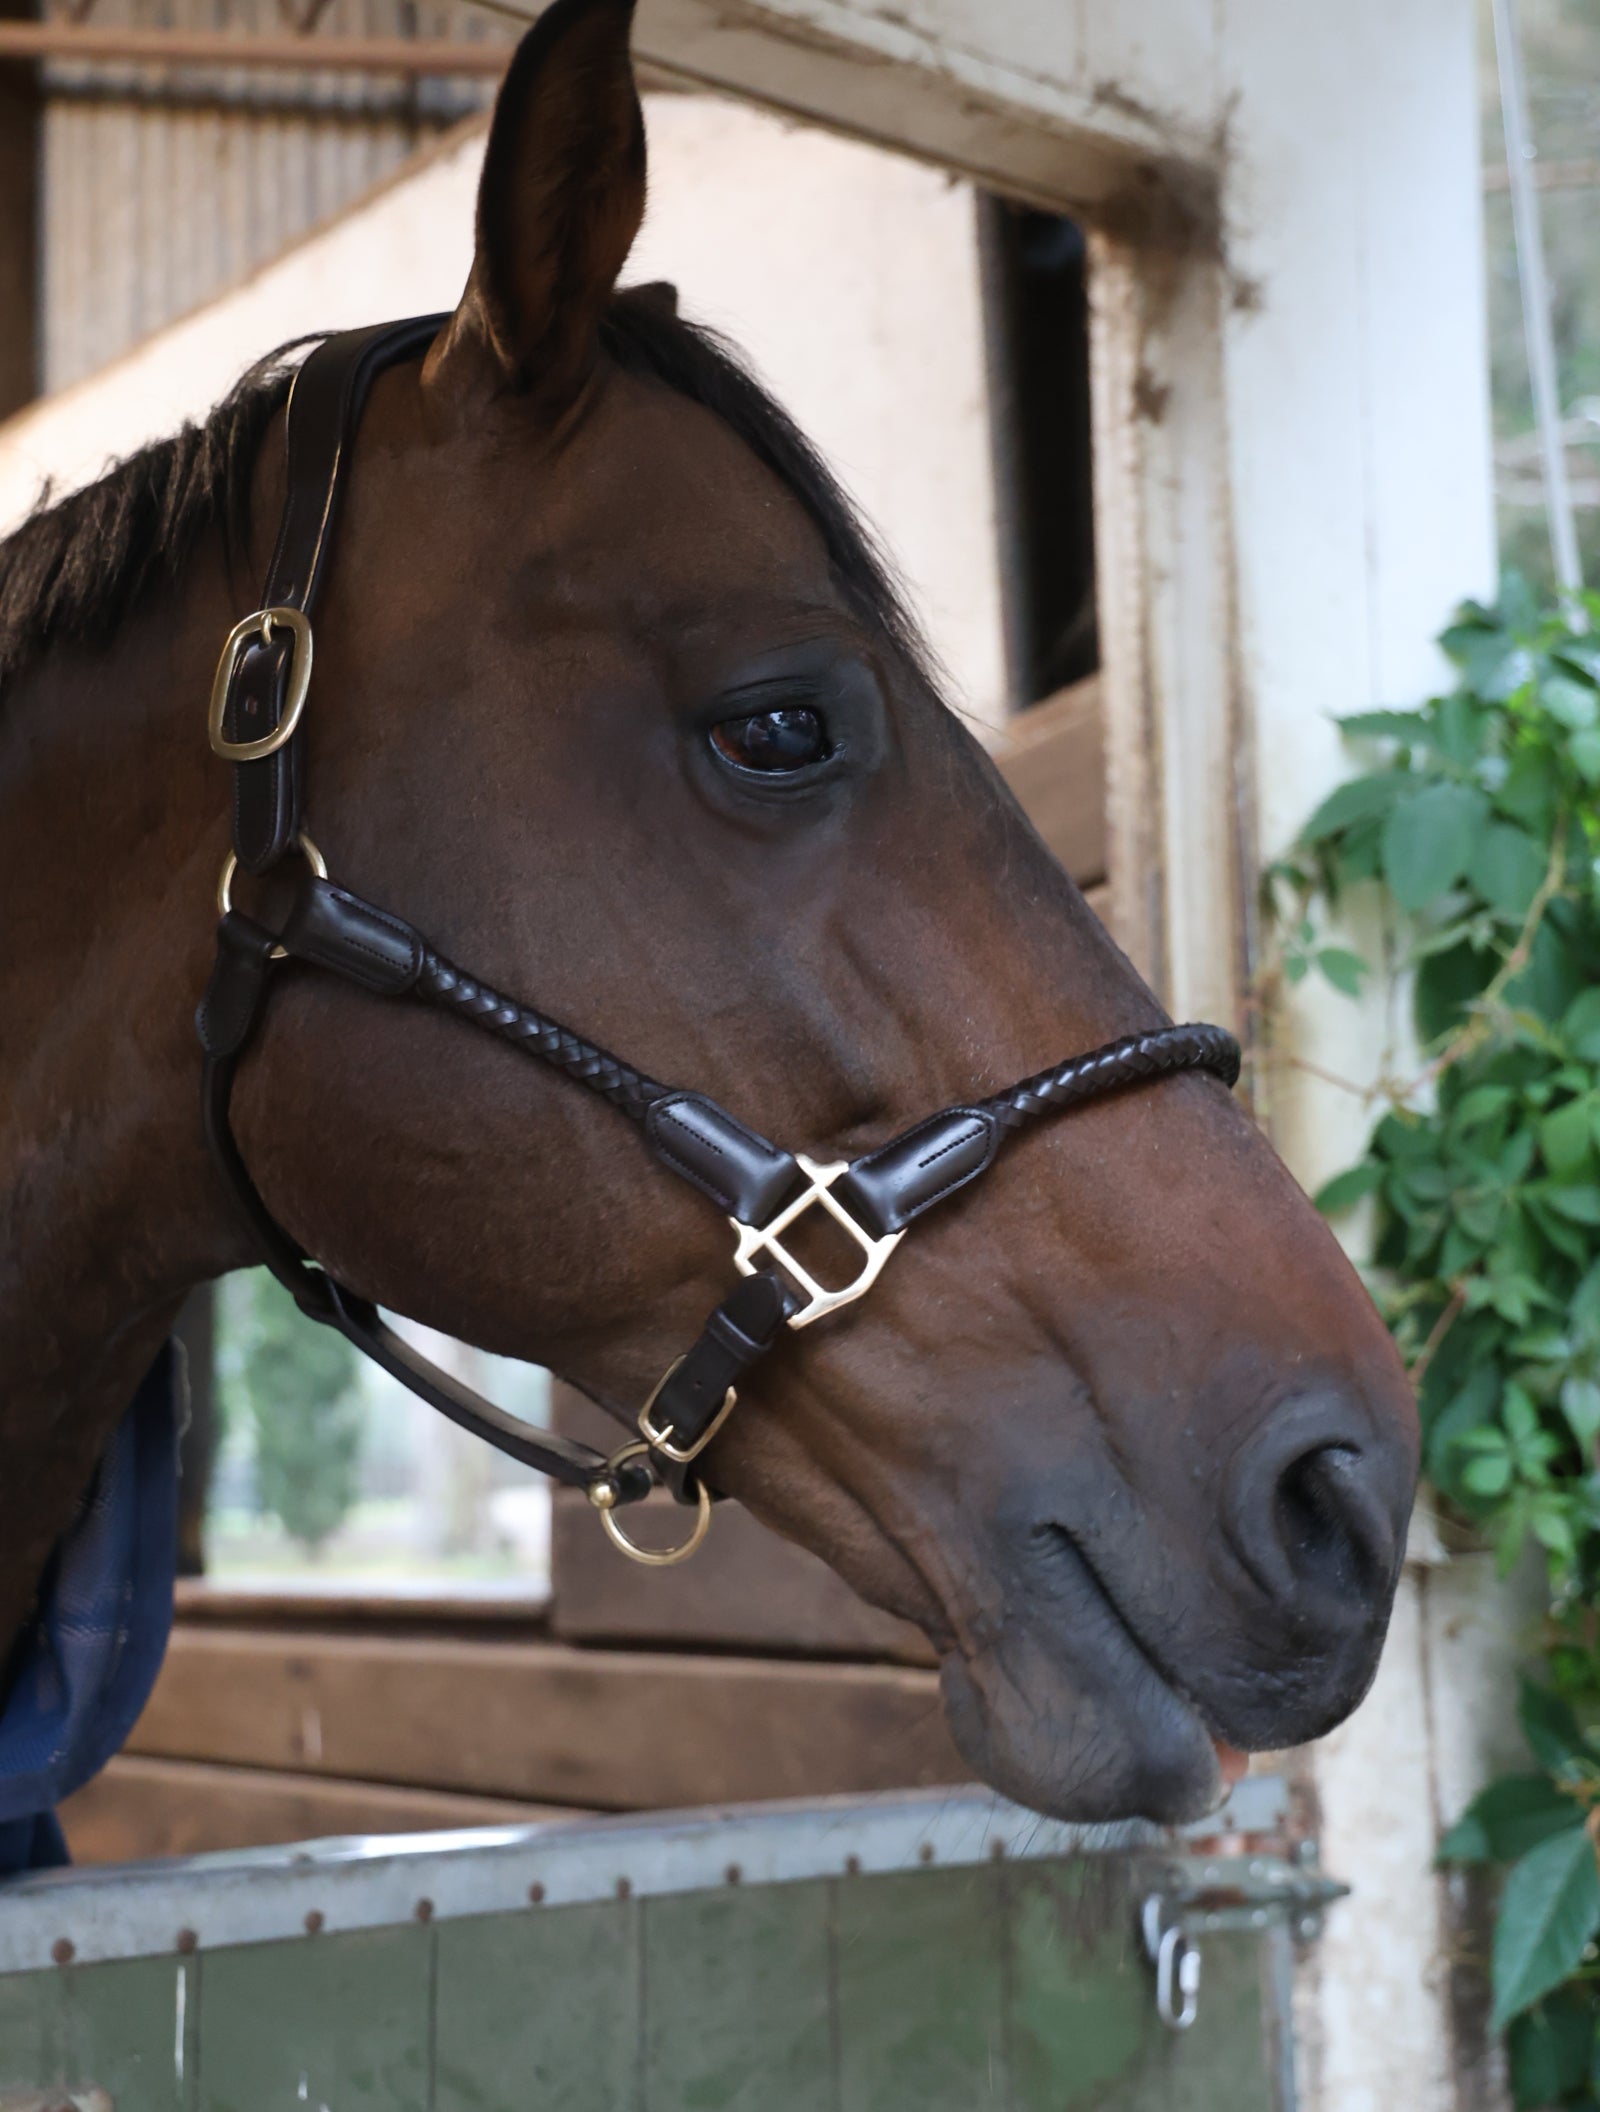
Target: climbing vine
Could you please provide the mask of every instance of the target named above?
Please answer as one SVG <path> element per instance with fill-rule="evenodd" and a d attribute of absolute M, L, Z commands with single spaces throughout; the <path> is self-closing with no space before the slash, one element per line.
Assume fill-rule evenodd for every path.
<path fill-rule="evenodd" d="M 1504 1866 L 1491 1960 L 1495 2028 L 1506 2030 L 1517 2105 L 1600 2109 L 1600 1167 L 1600 600 L 1552 608 L 1509 579 L 1496 606 L 1465 605 L 1441 642 L 1458 679 L 1417 710 L 1360 713 L 1340 723 L 1369 767 L 1333 791 L 1263 883 L 1280 937 L 1276 973 L 1291 984 L 1317 974 L 1353 995 L 1374 963 L 1326 936 L 1335 921 L 1376 916 L 1384 967 L 1409 978 L 1417 1055 L 1387 1058 L 1366 1155 L 1322 1189 L 1318 1204 L 1333 1217 L 1363 1205 L 1374 1211 L 1375 1288 L 1420 1390 L 1426 1472 L 1445 1503 L 1478 1530 L 1507 1571 L 1531 1538 L 1542 1550 L 1549 1588 L 1539 1676 L 1523 1682 L 1518 1708 L 1533 1767 L 1490 1784 L 1444 1839 L 1443 1860 Z"/>

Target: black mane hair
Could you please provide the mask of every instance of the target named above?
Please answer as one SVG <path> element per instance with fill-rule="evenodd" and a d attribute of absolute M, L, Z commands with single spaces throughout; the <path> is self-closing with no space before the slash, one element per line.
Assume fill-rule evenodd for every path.
<path fill-rule="evenodd" d="M 0 547 L 0 689 L 17 678 L 53 645 L 103 648 L 149 593 L 178 578 L 202 534 L 218 529 L 231 558 L 247 541 L 253 464 L 266 431 L 288 394 L 303 339 L 279 348 L 251 369 L 200 425 L 191 424 L 118 463 L 96 482 L 51 505 L 47 490 L 38 509 Z M 878 625 L 931 686 L 938 687 L 930 654 L 889 560 L 820 455 L 722 338 L 677 316 L 655 287 L 617 295 L 601 331 L 606 351 L 623 370 L 655 378 L 720 417 L 802 502 L 822 536 L 833 571 L 858 614 Z"/>

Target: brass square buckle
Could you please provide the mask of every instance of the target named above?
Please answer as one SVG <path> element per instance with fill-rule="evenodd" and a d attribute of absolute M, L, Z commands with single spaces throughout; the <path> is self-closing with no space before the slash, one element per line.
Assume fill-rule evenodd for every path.
<path fill-rule="evenodd" d="M 862 1297 L 874 1283 L 903 1235 L 903 1230 L 874 1239 L 830 1192 L 833 1183 L 848 1170 L 848 1162 L 822 1164 L 796 1153 L 796 1161 L 810 1184 L 765 1227 L 753 1227 L 731 1219 L 738 1239 L 734 1260 L 741 1275 L 756 1274 L 758 1254 L 769 1254 L 805 1295 L 806 1303 L 789 1316 L 788 1326 L 798 1329 Z M 850 1235 L 863 1254 L 862 1266 L 853 1281 L 833 1290 L 820 1285 L 781 1242 L 781 1235 L 810 1208 L 820 1205 Z"/>
<path fill-rule="evenodd" d="M 671 1365 L 653 1390 L 636 1419 L 636 1425 L 646 1443 L 653 1449 L 677 1464 L 689 1464 L 695 1460 L 717 1434 L 737 1404 L 737 1391 L 730 1385 L 715 1415 L 700 1436 L 688 1446 L 681 1446 L 672 1441 L 671 1426 L 664 1432 L 652 1421 L 652 1412 L 661 1394 L 685 1361 L 681 1355 Z"/>
<path fill-rule="evenodd" d="M 312 667 L 313 647 L 311 623 L 301 611 L 284 605 L 259 610 L 237 622 L 226 639 L 213 681 L 208 718 L 208 736 L 212 751 L 225 760 L 236 763 L 261 760 L 282 748 L 293 736 L 305 708 Z M 291 652 L 284 715 L 269 734 L 254 740 L 230 741 L 222 731 L 229 689 L 239 659 L 245 647 L 254 640 L 269 644 L 276 626 L 281 625 L 291 634 Z"/>

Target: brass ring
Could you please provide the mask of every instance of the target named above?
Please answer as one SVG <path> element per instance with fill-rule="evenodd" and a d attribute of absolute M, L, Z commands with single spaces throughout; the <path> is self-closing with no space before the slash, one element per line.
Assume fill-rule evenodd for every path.
<path fill-rule="evenodd" d="M 216 898 L 219 915 L 226 916 L 231 912 L 231 889 L 238 865 L 237 853 L 230 850 L 226 857 L 219 877 Z M 306 832 L 302 830 L 296 840 L 296 847 L 317 878 L 326 880 L 328 870 L 326 862 Z M 279 944 L 273 948 L 270 958 L 274 960 L 287 958 L 286 949 Z"/>
<path fill-rule="evenodd" d="M 648 1456 L 652 1447 L 638 1439 L 621 1446 L 606 1462 L 606 1475 L 589 1484 L 589 1499 L 599 1513 L 602 1526 L 614 1545 L 632 1560 L 646 1567 L 666 1567 L 681 1562 L 697 1551 L 708 1533 L 711 1516 L 711 1498 L 703 1480 L 696 1483 L 697 1514 L 689 1538 L 677 1547 L 659 1551 L 642 1548 L 627 1538 L 616 1521 L 617 1486 L 614 1477 L 618 1469 L 633 1459 Z"/>

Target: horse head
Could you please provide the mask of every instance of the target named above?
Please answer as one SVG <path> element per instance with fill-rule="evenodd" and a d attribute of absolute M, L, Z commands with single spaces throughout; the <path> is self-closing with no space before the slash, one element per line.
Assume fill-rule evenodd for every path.
<path fill-rule="evenodd" d="M 1165 1024 L 1159 1005 L 1043 846 L 939 688 L 886 571 L 807 444 L 724 349 L 680 318 L 666 289 L 617 290 L 645 205 L 644 133 L 629 57 L 630 0 L 557 0 L 516 52 L 489 133 L 469 286 L 425 359 L 384 374 L 362 422 L 319 622 L 308 738 L 311 830 L 340 883 L 415 920 L 435 943 L 663 1079 L 691 1082 L 759 1131 L 825 1160 L 851 1159 L 933 1109 L 991 1093 L 1073 1051 Z M 1193 1816 L 1216 1799 L 1221 1751 L 1297 1744 L 1341 1720 L 1371 1680 L 1398 1574 L 1417 1458 L 1413 1401 L 1388 1335 L 1338 1246 L 1248 1116 L 1216 1078 L 1191 1073 L 1105 1098 L 1041 1127 L 911 1235 L 861 1303 L 782 1344 L 706 1454 L 711 1479 L 933 1640 L 955 1736 L 974 1769 L 1023 1802 L 1070 1816 Z M 257 1187 L 294 1238 L 361 1294 L 489 1349 L 544 1363 L 629 1419 L 730 1281 L 729 1227 L 594 1099 L 456 1024 L 290 969 L 237 1082 L 234 1123 Z M 95 957 L 126 958 L 126 1072 L 162 1170 L 143 1190 L 176 1224 L 142 1308 L 250 1254 L 194 1137 L 195 1052 L 186 1032 L 210 939 L 202 872 L 220 856 L 226 790 L 191 717 L 232 605 L 219 530 L 186 569 L 162 617 L 132 617 L 150 694 L 143 739 L 192 743 L 145 801 L 160 863 L 96 913 Z M 252 571 L 264 560 L 284 497 L 280 447 L 260 447 L 251 500 Z"/>

